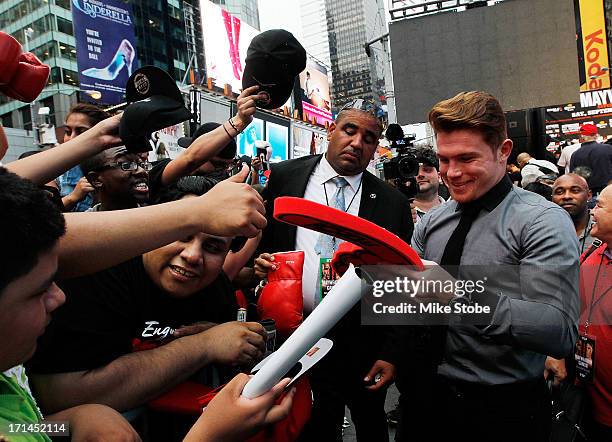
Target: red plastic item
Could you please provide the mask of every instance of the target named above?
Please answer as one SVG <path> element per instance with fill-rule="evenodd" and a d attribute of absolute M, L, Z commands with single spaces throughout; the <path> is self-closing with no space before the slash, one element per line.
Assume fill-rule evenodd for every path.
<path fill-rule="evenodd" d="M 369 264 L 412 265 L 418 270 L 423 270 L 424 266 L 416 251 L 394 234 L 379 226 L 369 221 L 333 208 L 301 198 L 291 197 L 277 197 L 274 203 L 274 216 L 277 220 L 331 235 L 349 242 L 360 248 L 349 249 L 347 245 L 339 249 L 343 255 L 337 259 L 334 268 L 338 271 L 346 268 L 353 254 L 357 263 L 364 261 Z"/>

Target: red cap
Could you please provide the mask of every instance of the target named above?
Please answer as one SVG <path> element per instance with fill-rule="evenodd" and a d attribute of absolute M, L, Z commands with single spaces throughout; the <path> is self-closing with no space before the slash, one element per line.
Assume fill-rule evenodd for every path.
<path fill-rule="evenodd" d="M 582 135 L 589 136 L 593 136 L 597 135 L 598 131 L 597 127 L 594 124 L 588 123 L 580 126 L 580 134 Z"/>

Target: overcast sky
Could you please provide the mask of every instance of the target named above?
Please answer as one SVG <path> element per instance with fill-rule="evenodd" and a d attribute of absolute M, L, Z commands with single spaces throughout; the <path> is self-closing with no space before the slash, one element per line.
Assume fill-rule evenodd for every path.
<path fill-rule="evenodd" d="M 265 31 L 271 29 L 284 29 L 292 33 L 296 38 L 301 39 L 301 28 L 299 4 L 299 0 L 258 0 L 259 6 L 259 15 L 261 31 Z"/>

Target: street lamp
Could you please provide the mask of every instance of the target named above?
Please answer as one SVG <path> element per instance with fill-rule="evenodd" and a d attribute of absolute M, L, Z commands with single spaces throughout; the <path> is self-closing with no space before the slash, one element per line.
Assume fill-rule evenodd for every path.
<path fill-rule="evenodd" d="M 58 88 L 46 88 L 41 91 L 41 95 L 45 93 L 50 94 L 43 97 L 45 98 L 51 96 L 57 93 L 62 93 L 71 92 L 67 94 L 64 94 L 70 96 L 77 92 L 81 92 L 86 94 L 96 100 L 101 99 L 102 95 L 101 91 L 93 90 L 86 90 L 74 87 Z M 35 125 L 33 119 L 33 126 L 37 131 L 36 136 L 34 140 L 34 144 L 36 145 L 43 141 L 41 135 L 42 133 L 40 129 L 44 126 L 39 126 L 37 122 Z M 49 107 L 40 107 L 38 113 L 39 116 L 44 116 L 45 120 L 45 124 L 47 124 L 47 119 L 49 115 L 50 111 Z"/>
<path fill-rule="evenodd" d="M 364 44 L 364 48 L 367 56 L 372 57 L 372 45 L 380 41 L 382 45 L 382 49 L 386 56 L 386 60 L 383 60 L 385 87 L 385 96 L 387 104 L 387 114 L 389 122 L 397 122 L 393 77 L 391 69 L 391 55 L 387 47 L 387 43 L 389 42 L 389 34 L 388 32 Z"/>
<path fill-rule="evenodd" d="M 35 146 L 37 144 L 38 136 L 35 126 L 35 119 L 34 104 L 33 100 L 29 105 L 30 109 L 30 113 L 31 121 L 33 136 L 33 142 Z M 34 31 L 30 26 L 24 30 L 24 35 L 25 51 L 28 52 L 30 51 L 29 46 L 29 41 L 33 35 Z"/>
<path fill-rule="evenodd" d="M 70 92 L 72 93 L 67 95 L 71 95 L 75 92 L 80 92 L 84 93 L 88 95 L 92 98 L 96 100 L 100 100 L 102 96 L 102 92 L 95 90 L 86 90 L 78 88 L 59 88 L 57 89 L 53 89 L 43 90 L 43 92 L 47 91 L 49 92 L 56 93 L 54 92 L 60 93 L 68 91 L 72 91 Z"/>

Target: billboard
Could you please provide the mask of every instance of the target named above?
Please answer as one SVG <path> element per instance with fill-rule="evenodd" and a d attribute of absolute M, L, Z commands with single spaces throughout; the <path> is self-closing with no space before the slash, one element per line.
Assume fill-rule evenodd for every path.
<path fill-rule="evenodd" d="M 279 162 L 287 159 L 289 127 L 273 123 L 266 121 L 266 139 L 270 144 L 272 151 L 270 162 Z"/>
<path fill-rule="evenodd" d="M 230 14 L 225 10 L 207 0 L 200 0 L 200 6 L 207 75 L 214 79 L 214 85 L 221 88 L 226 84 L 230 84 L 233 92 L 238 93 L 242 87 L 241 83 L 247 50 L 252 39 L 260 32 L 242 21 L 237 17 Z"/>
<path fill-rule="evenodd" d="M 395 95 L 398 121 L 401 125 L 426 121 L 428 112 L 436 102 L 453 96 L 462 91 L 479 90 L 487 91 L 497 97 L 506 111 L 542 107 L 579 101 L 578 60 L 576 53 L 576 37 L 574 0 L 512 0 L 459 12 L 442 12 L 390 23 L 389 27 Z"/>
<path fill-rule="evenodd" d="M 607 43 L 606 23 L 605 21 L 603 0 L 576 0 L 576 23 L 578 38 L 578 44 L 580 91 L 582 92 L 610 88 L 609 57 Z"/>
<path fill-rule="evenodd" d="M 605 89 L 596 91 L 580 92 L 580 102 L 572 103 L 546 108 L 545 113 L 546 134 L 560 140 L 578 138 L 580 125 L 587 123 L 595 124 L 598 128 L 598 133 L 603 136 L 612 135 L 612 89 Z"/>
<path fill-rule="evenodd" d="M 306 128 L 300 127 L 294 124 L 292 127 L 292 145 L 291 158 L 297 158 L 308 155 L 323 153 L 327 150 L 327 140 L 326 133 L 311 130 Z"/>
<path fill-rule="evenodd" d="M 323 125 L 327 122 L 329 123 L 333 122 L 331 110 L 331 100 L 329 82 L 326 68 L 313 60 L 309 60 L 305 70 L 299 76 L 301 95 L 302 109 L 309 122 L 314 118 L 318 124 Z"/>
<path fill-rule="evenodd" d="M 132 72 L 138 68 L 135 45 L 135 38 L 131 6 L 120 0 L 72 0 L 72 12 L 76 45 L 80 88 L 86 90 L 95 90 L 101 92 L 102 96 L 98 102 L 109 104 L 117 104 L 124 101 L 126 83 Z"/>
<path fill-rule="evenodd" d="M 238 146 L 238 155 L 241 156 L 245 155 L 255 157 L 256 155 L 255 141 L 264 140 L 264 121 L 255 117 L 252 122 L 247 126 L 243 132 L 239 134 L 237 142 Z"/>
<path fill-rule="evenodd" d="M 168 158 L 173 159 L 177 158 L 185 149 L 178 145 L 178 139 L 185 136 L 183 124 L 178 124 L 160 130 L 155 132 L 151 135 L 151 142 L 153 150 L 149 152 L 148 160 L 152 162 Z"/>

